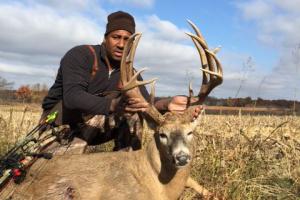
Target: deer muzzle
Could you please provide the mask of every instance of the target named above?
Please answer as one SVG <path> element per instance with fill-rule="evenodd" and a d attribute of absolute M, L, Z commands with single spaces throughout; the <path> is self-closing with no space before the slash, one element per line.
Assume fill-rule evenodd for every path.
<path fill-rule="evenodd" d="M 177 154 L 173 156 L 175 157 L 172 158 L 174 158 L 175 166 L 181 168 L 179 167 L 183 167 L 189 163 L 191 159 L 191 156 L 183 151 L 181 151 Z"/>

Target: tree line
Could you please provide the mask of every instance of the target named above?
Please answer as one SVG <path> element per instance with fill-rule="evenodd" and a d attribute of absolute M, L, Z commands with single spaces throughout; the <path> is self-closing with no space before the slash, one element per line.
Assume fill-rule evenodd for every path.
<path fill-rule="evenodd" d="M 31 85 L 22 85 L 18 88 L 17 89 L 13 89 L 14 82 L 10 82 L 5 79 L 1 77 L 0 78 L 0 103 L 15 103 L 19 102 L 26 103 L 41 103 L 43 99 L 48 92 L 48 87 L 46 84 L 42 84 L 38 83 Z"/>
<path fill-rule="evenodd" d="M 29 103 L 41 103 L 43 99 L 47 94 L 49 89 L 47 85 L 38 83 L 31 85 L 23 85 L 16 89 L 13 89 L 14 82 L 10 82 L 5 79 L 0 77 L 0 103 L 16 102 Z M 296 111 L 300 112 L 300 102 L 298 101 L 281 99 L 277 100 L 269 100 L 260 98 L 254 99 L 250 97 L 240 98 L 218 98 L 209 96 L 204 103 L 205 105 L 212 106 L 217 106 L 240 107 L 264 107 L 281 108 L 285 109 L 287 108 Z"/>

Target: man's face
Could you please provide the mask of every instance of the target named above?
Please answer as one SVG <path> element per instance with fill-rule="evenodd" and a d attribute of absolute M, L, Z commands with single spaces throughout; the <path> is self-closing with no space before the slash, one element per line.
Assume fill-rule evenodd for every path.
<path fill-rule="evenodd" d="M 131 33 L 125 30 L 118 30 L 110 32 L 105 38 L 106 42 L 106 50 L 108 57 L 112 58 L 113 60 L 120 61 L 122 57 L 124 48 L 128 40 L 131 35 Z"/>

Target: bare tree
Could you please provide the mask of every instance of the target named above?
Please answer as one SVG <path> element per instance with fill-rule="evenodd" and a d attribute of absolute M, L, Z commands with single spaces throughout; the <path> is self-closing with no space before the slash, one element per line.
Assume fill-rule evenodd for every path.
<path fill-rule="evenodd" d="M 27 101 L 31 100 L 32 94 L 32 92 L 29 86 L 28 85 L 26 86 L 22 85 L 24 86 L 20 86 L 16 92 L 15 94 L 18 99 L 22 100 L 23 104 L 26 100 Z"/>
<path fill-rule="evenodd" d="M 254 62 L 251 56 L 249 56 L 246 61 L 246 62 L 243 63 L 243 67 L 242 69 L 240 82 L 239 86 L 235 95 L 235 98 L 237 98 L 241 90 L 242 86 L 245 82 L 247 79 L 249 72 L 253 71 L 254 69 Z"/>
<path fill-rule="evenodd" d="M 10 82 L 8 81 L 4 78 L 0 77 L 0 90 L 11 89 L 14 84 L 14 82 Z"/>
<path fill-rule="evenodd" d="M 256 100 L 255 98 L 253 109 L 255 109 L 257 104 L 257 101 L 259 98 L 260 93 L 262 86 L 265 82 L 267 78 L 267 76 L 264 76 L 260 82 L 257 90 Z"/>
<path fill-rule="evenodd" d="M 294 48 L 292 51 L 293 62 L 295 67 L 295 71 L 297 75 L 299 71 L 300 59 L 300 43 L 298 43 Z M 295 115 L 296 112 L 296 102 L 297 88 L 297 84 L 295 84 L 294 93 L 294 98 L 293 111 Z"/>

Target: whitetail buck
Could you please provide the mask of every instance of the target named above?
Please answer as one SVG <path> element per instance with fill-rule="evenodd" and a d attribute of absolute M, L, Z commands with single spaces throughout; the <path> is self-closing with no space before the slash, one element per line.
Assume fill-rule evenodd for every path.
<path fill-rule="evenodd" d="M 196 119 L 192 116 L 196 106 L 203 103 L 205 98 L 213 88 L 222 83 L 222 68 L 220 63 L 215 56 L 216 50 L 212 51 L 208 50 L 207 44 L 197 27 L 193 23 L 189 22 L 197 34 L 195 35 L 187 33 L 192 39 L 200 55 L 202 64 L 203 78 L 203 82 L 198 96 L 194 97 L 190 86 L 190 99 L 194 99 L 184 113 L 178 113 L 168 112 L 163 115 L 157 111 L 153 104 L 142 114 L 151 118 L 154 129 L 153 139 L 144 149 L 131 152 L 120 152 L 98 153 L 78 155 L 69 155 L 55 156 L 43 166 L 38 169 L 33 170 L 34 166 L 29 173 L 34 177 L 32 181 L 24 181 L 22 189 L 18 189 L 12 194 L 11 199 L 78 199 L 131 200 L 135 199 L 140 200 L 159 200 L 178 199 L 182 193 L 185 187 L 191 187 L 203 195 L 208 196 L 209 192 L 190 178 L 191 163 L 193 158 L 194 149 L 193 138 L 193 132 L 195 128 L 199 123 L 199 117 Z M 149 81 L 138 82 L 136 78 L 140 72 L 134 74 L 132 66 L 136 48 L 141 35 L 137 33 L 132 36 L 125 47 L 121 64 L 121 80 L 124 86 L 122 90 L 126 95 L 131 97 L 137 95 L 141 98 L 143 98 L 138 89 L 138 85 L 149 83 Z"/>

